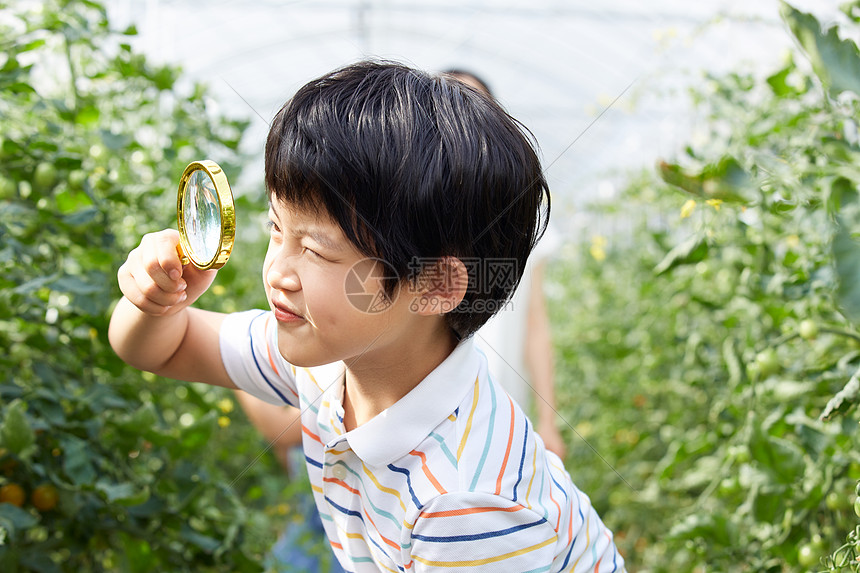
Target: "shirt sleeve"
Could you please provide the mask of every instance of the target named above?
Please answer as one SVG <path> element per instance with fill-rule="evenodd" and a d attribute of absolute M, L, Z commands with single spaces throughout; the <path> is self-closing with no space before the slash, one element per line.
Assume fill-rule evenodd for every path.
<path fill-rule="evenodd" d="M 624 561 L 616 549 L 611 534 L 591 507 L 572 509 L 580 514 L 555 525 L 539 512 L 502 497 L 486 493 L 452 493 L 439 496 L 423 507 L 414 525 L 411 538 L 412 558 L 415 573 L 435 571 L 504 572 L 558 572 L 562 571 L 607 573 L 625 571 Z"/>
<path fill-rule="evenodd" d="M 287 404 L 299 408 L 299 403 L 294 367 L 285 361 L 278 350 L 276 325 L 270 311 L 252 310 L 228 315 L 223 322 L 219 333 L 221 357 L 227 373 L 238 388 L 268 403 L 279 405 Z"/>

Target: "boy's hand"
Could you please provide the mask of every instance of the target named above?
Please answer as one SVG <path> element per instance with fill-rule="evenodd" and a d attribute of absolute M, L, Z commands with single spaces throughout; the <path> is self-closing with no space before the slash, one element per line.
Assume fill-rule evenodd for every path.
<path fill-rule="evenodd" d="M 138 247 L 130 252 L 127 260 L 118 270 L 118 281 L 122 292 L 128 300 L 144 313 L 155 316 L 168 316 L 176 313 L 190 305 L 211 285 L 217 270 L 203 271 L 190 264 L 182 266 L 177 250 L 179 243 L 179 233 L 171 228 L 160 232 L 145 235 Z"/>

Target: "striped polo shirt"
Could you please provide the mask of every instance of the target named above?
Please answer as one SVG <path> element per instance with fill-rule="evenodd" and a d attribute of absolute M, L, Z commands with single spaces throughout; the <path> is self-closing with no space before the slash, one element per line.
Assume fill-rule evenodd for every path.
<path fill-rule="evenodd" d="M 486 358 L 466 339 L 410 393 L 366 423 L 347 433 L 343 423 L 344 364 L 340 363 L 310 368 L 293 367 L 277 351 L 277 325 L 270 312 L 257 310 L 228 315 L 220 332 L 221 356 L 228 374 L 239 388 L 272 404 L 288 404 L 300 408 L 305 456 L 313 492 L 331 546 L 345 570 L 356 572 L 417 572 L 441 569 L 496 572 L 624 571 L 623 560 L 613 543 L 612 536 L 590 504 L 589 498 L 575 487 L 558 457 L 546 450 L 522 410 L 488 374 Z"/>

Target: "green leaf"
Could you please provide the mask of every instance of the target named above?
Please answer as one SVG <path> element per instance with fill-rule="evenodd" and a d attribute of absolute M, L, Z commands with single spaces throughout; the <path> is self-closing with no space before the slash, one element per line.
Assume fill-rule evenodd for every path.
<path fill-rule="evenodd" d="M 754 426 L 751 437 L 750 450 L 752 457 L 765 469 L 769 471 L 777 483 L 792 484 L 802 477 L 805 467 L 803 453 L 798 446 L 788 440 L 767 434 L 758 426 Z"/>
<path fill-rule="evenodd" d="M 740 164 L 732 156 L 724 156 L 714 163 L 707 164 L 700 170 L 689 169 L 662 161 L 658 162 L 658 173 L 665 182 L 699 198 L 708 199 L 717 199 L 725 202 L 745 204 L 752 201 L 754 186 L 754 182 L 752 178 Z"/>
<path fill-rule="evenodd" d="M 46 44 L 46 40 L 42 38 L 40 39 L 34 40 L 25 44 L 20 44 L 16 46 L 16 52 L 20 53 L 33 50 L 41 47 Z"/>
<path fill-rule="evenodd" d="M 73 436 L 67 436 L 61 440 L 63 445 L 64 457 L 63 465 L 66 474 L 74 484 L 79 486 L 92 484 L 96 478 L 96 473 L 89 455 L 87 442 Z"/>
<path fill-rule="evenodd" d="M 97 124 L 100 118 L 100 112 L 98 108 L 94 106 L 82 107 L 77 111 L 76 120 L 77 123 L 82 126 L 89 126 Z"/>
<path fill-rule="evenodd" d="M 860 52 L 855 41 L 840 38 L 835 25 L 824 29 L 813 15 L 799 11 L 785 2 L 781 2 L 781 15 L 809 59 L 815 73 L 831 96 L 836 97 L 844 91 L 851 91 L 860 96 Z"/>
<path fill-rule="evenodd" d="M 832 251 L 835 263 L 837 276 L 836 301 L 840 311 L 850 322 L 856 325 L 860 324 L 860 243 L 852 237 L 844 216 L 839 216 L 840 223 L 832 242 Z"/>
<path fill-rule="evenodd" d="M 819 419 L 824 420 L 830 420 L 837 414 L 844 414 L 857 402 L 860 395 L 860 379 L 857 378 L 860 373 L 860 368 L 851 377 L 844 387 L 835 395 L 828 402 Z"/>
<path fill-rule="evenodd" d="M 95 483 L 96 490 L 104 494 L 106 500 L 110 503 L 116 502 L 128 506 L 138 505 L 145 502 L 149 499 L 150 493 L 149 488 L 145 486 L 141 488 L 132 483 L 127 482 L 121 483 L 111 483 L 105 479 L 101 479 Z"/>
<path fill-rule="evenodd" d="M 180 435 L 179 442 L 183 450 L 188 451 L 194 451 L 206 446 L 217 426 L 217 414 L 213 411 L 209 411 L 186 428 L 183 428 Z"/>
<path fill-rule="evenodd" d="M 27 511 L 8 503 L 0 503 L 0 525 L 9 530 L 10 535 L 14 537 L 16 531 L 26 529 L 32 527 L 38 523 L 38 519 Z"/>
<path fill-rule="evenodd" d="M 147 540 L 135 538 L 124 532 L 119 532 L 119 536 L 122 542 L 122 557 L 125 565 L 124 570 L 133 573 L 147 573 L 153 570 L 156 562 L 151 546 Z"/>
<path fill-rule="evenodd" d="M 672 248 L 654 269 L 657 275 L 661 275 L 674 268 L 680 265 L 696 263 L 706 259 L 708 252 L 708 245 L 703 235 L 695 234 L 676 246 Z"/>
<path fill-rule="evenodd" d="M 189 526 L 185 524 L 183 524 L 180 535 L 184 539 L 195 545 L 205 552 L 210 554 L 220 547 L 220 542 L 214 538 L 197 532 Z"/>
<path fill-rule="evenodd" d="M 712 543 L 727 547 L 732 547 L 737 543 L 738 535 L 737 526 L 721 514 L 694 514 L 688 516 L 682 521 L 675 524 L 669 532 L 669 537 L 677 539 L 705 539 Z"/>
<path fill-rule="evenodd" d="M 28 459 L 35 451 L 35 434 L 26 416 L 26 404 L 19 399 L 15 399 L 9 405 L 6 410 L 0 431 L 0 444 L 11 452 L 23 459 Z"/>
<path fill-rule="evenodd" d="M 767 77 L 766 81 L 770 86 L 774 94 L 781 97 L 794 92 L 794 89 L 787 84 L 786 79 L 794 68 L 793 66 L 787 66 L 778 72 Z"/>
<path fill-rule="evenodd" d="M 31 571 L 35 573 L 63 573 L 56 563 L 51 560 L 50 556 L 42 552 L 37 552 L 31 551 L 21 557 L 21 565 L 25 567 L 27 571 Z"/>
<path fill-rule="evenodd" d="M 82 295 L 91 294 L 102 291 L 103 286 L 86 281 L 77 276 L 71 275 L 66 275 L 54 281 L 51 285 L 51 289 L 59 292 L 65 292 Z"/>

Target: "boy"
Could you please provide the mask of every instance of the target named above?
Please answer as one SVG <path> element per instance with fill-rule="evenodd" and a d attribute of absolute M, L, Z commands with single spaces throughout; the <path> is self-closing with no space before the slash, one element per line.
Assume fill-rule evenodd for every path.
<path fill-rule="evenodd" d="M 456 81 L 385 62 L 365 62 L 339 69 L 304 86 L 275 116 L 266 144 L 266 182 L 270 197 L 271 238 L 263 268 L 263 281 L 271 310 L 221 315 L 189 307 L 211 283 L 214 273 L 181 266 L 176 254 L 177 232 L 169 230 L 144 237 L 117 274 L 124 295 L 111 318 L 110 340 L 117 353 L 131 365 L 172 378 L 238 388 L 274 404 L 291 404 L 301 409 L 304 450 L 315 499 L 335 555 L 347 571 L 426 571 L 438 568 L 490 571 L 616 571 L 624 568 L 610 534 L 555 455 L 547 452 L 519 407 L 488 376 L 486 362 L 469 337 L 509 298 L 546 223 L 550 198 L 535 151 L 517 123 L 494 102 Z"/>

